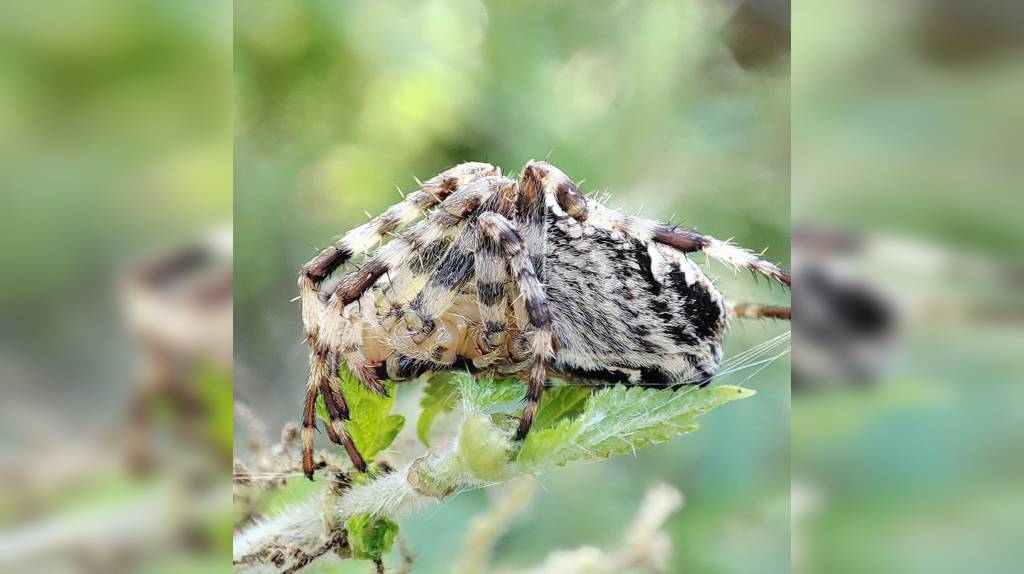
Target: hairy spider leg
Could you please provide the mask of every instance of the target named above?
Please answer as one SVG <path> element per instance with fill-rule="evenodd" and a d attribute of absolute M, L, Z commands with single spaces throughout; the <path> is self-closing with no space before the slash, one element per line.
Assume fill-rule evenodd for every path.
<path fill-rule="evenodd" d="M 489 252 L 482 249 L 481 240 L 474 231 L 475 221 L 463 231 L 460 240 L 461 245 L 451 251 L 411 306 L 417 326 L 425 328 L 419 339 L 431 335 L 435 320 L 446 312 L 463 285 L 475 273 L 478 305 L 481 323 L 476 342 L 482 356 L 473 360 L 474 367 L 481 368 L 491 363 L 489 356 L 506 342 L 508 332 L 507 303 L 517 298 L 506 298 L 509 280 L 506 260 L 497 251 Z M 545 184 L 553 188 L 572 184 L 560 171 L 540 162 L 530 162 L 523 168 L 518 185 L 509 188 L 514 192 L 511 196 L 501 196 L 507 203 L 498 207 L 488 205 L 480 208 L 477 217 L 493 211 L 514 222 L 527 248 L 527 252 L 543 290 L 544 254 L 547 230 Z M 446 366 L 450 361 L 442 361 L 439 353 L 430 353 L 417 357 L 399 357 L 396 372 L 409 373 Z M 517 302 L 520 317 L 527 313 L 522 302 Z M 475 256 L 469 254 L 471 244 L 477 244 Z M 468 272 L 458 274 L 464 267 Z"/>
<path fill-rule="evenodd" d="M 512 220 L 526 247 L 528 255 L 531 259 L 535 271 L 543 284 L 544 270 L 544 258 L 546 241 L 547 225 L 544 183 L 544 177 L 549 173 L 549 169 L 542 165 L 531 161 L 523 168 L 519 185 L 520 190 L 518 199 L 516 212 Z"/>
<path fill-rule="evenodd" d="M 303 267 L 302 273 L 315 281 L 321 281 L 351 257 L 371 251 L 385 236 L 399 231 L 416 220 L 454 192 L 481 177 L 499 175 L 499 169 L 487 163 L 470 162 L 457 165 L 435 176 L 422 184 L 420 189 L 405 196 L 403 200 L 370 221 L 350 231 L 334 244 L 325 249 Z"/>
<path fill-rule="evenodd" d="M 330 303 L 327 312 L 322 316 L 322 336 L 310 337 L 310 370 L 305 401 L 302 433 L 303 449 L 303 471 L 311 481 L 313 474 L 312 446 L 315 427 L 315 402 L 318 396 L 323 396 L 329 421 L 325 426 L 331 441 L 341 445 L 346 449 L 354 466 L 361 472 L 365 472 L 367 468 L 365 461 L 358 451 L 342 421 L 349 419 L 349 410 L 339 383 L 337 369 L 338 346 L 340 342 L 332 334 L 343 334 L 343 324 L 346 319 L 341 312 L 332 312 Z"/>
<path fill-rule="evenodd" d="M 587 222 L 598 227 L 618 232 L 630 237 L 646 242 L 652 241 L 671 247 L 684 253 L 701 252 L 735 269 L 743 268 L 777 281 L 788 287 L 791 287 L 791 276 L 774 264 L 762 259 L 756 254 L 732 243 L 701 234 L 695 230 L 672 225 L 659 221 L 622 214 L 606 207 L 595 201 L 587 201 L 590 208 Z"/>
<path fill-rule="evenodd" d="M 343 307 L 356 300 L 386 272 L 398 269 L 412 261 L 433 242 L 452 237 L 457 231 L 497 189 L 505 187 L 511 180 L 498 176 L 478 179 L 463 189 L 453 194 L 443 201 L 435 211 L 431 212 L 425 220 L 415 225 L 404 234 L 385 245 L 370 257 L 363 267 L 346 275 L 333 291 L 331 298 L 338 300 Z"/>
<path fill-rule="evenodd" d="M 512 222 L 498 214 L 490 213 L 481 216 L 479 226 L 482 251 L 495 253 L 506 260 L 516 294 L 524 303 L 527 319 L 533 335 L 529 378 L 524 410 L 515 438 L 522 441 L 529 433 L 544 387 L 547 376 L 547 365 L 553 353 L 551 325 L 552 320 L 543 286 L 533 265 L 526 243 Z"/>
<path fill-rule="evenodd" d="M 530 160 L 523 169 L 523 178 L 532 177 L 537 179 L 541 182 L 541 186 L 547 196 L 552 197 L 563 212 L 580 222 L 586 221 L 589 212 L 587 201 L 576 185 L 566 174 L 556 167 L 544 161 Z M 524 235 L 529 248 L 529 239 Z"/>
<path fill-rule="evenodd" d="M 473 278 L 477 279 L 477 299 L 484 323 L 504 324 L 505 318 L 504 307 L 491 309 L 479 304 L 479 292 L 482 283 L 485 292 L 496 287 L 493 283 L 501 277 L 507 278 L 506 262 L 480 261 L 479 218 L 488 212 L 510 217 L 514 213 L 518 187 L 516 181 L 505 178 L 495 178 L 496 193 L 483 203 L 475 213 L 468 217 L 451 246 L 434 268 L 420 290 L 411 301 L 403 313 L 404 329 L 412 346 L 404 349 L 404 354 L 390 356 L 385 367 L 377 372 L 394 380 L 405 380 L 433 371 L 448 369 L 457 362 L 469 360 L 458 356 L 448 345 L 459 341 L 439 321 L 448 312 Z M 476 345 L 482 347 L 487 327 L 483 325 Z"/>
<path fill-rule="evenodd" d="M 510 279 L 506 260 L 502 256 L 496 243 L 481 235 L 478 239 L 475 261 L 477 302 L 480 316 L 481 326 L 476 343 L 482 357 L 474 363 L 481 367 L 491 362 L 491 356 L 506 344 L 508 327 L 507 318 L 508 287 Z M 512 214 L 501 214 L 507 218 Z"/>
<path fill-rule="evenodd" d="M 511 212 L 517 188 L 515 181 L 507 178 L 495 178 L 492 182 L 497 193 L 492 195 L 473 213 L 468 216 L 457 237 L 436 267 L 432 271 L 424 286 L 411 302 L 404 317 L 414 344 L 421 345 L 436 332 L 437 321 L 450 307 L 463 288 L 474 276 L 474 255 L 477 245 L 476 227 L 481 214 L 489 212 Z"/>
<path fill-rule="evenodd" d="M 315 333 L 318 323 L 318 314 L 322 312 L 322 305 L 318 291 L 319 285 L 340 266 L 355 256 L 369 252 L 387 236 L 403 229 L 455 192 L 480 177 L 499 174 L 500 169 L 485 163 L 470 162 L 458 165 L 424 182 L 418 190 L 406 196 L 403 200 L 369 222 L 350 231 L 303 266 L 298 282 L 303 309 L 303 321 L 307 334 Z"/>
<path fill-rule="evenodd" d="M 353 321 L 345 315 L 347 305 L 356 300 L 389 269 L 402 266 L 423 246 L 454 233 L 461 223 L 493 192 L 491 183 L 479 178 L 464 188 L 452 193 L 424 220 L 412 227 L 399 237 L 383 246 L 363 266 L 344 277 L 334 290 L 322 312 L 318 313 L 308 333 L 310 349 L 310 373 L 303 413 L 315 412 L 315 401 L 318 393 L 329 391 L 325 396 L 325 404 L 332 419 L 329 436 L 348 451 L 353 462 L 359 470 L 365 471 L 366 466 L 341 422 L 349 417 L 337 376 L 338 354 L 342 353 L 358 379 L 369 389 L 383 393 L 385 389 L 362 352 L 360 329 L 345 329 Z M 304 417 L 303 436 L 303 463 L 306 476 L 312 478 L 312 435 L 315 425 L 315 417 Z M 313 295 L 319 303 L 319 293 Z M 354 305 L 348 312 L 356 312 Z M 330 401 L 337 408 L 331 409 Z"/>
<path fill-rule="evenodd" d="M 301 437 L 303 446 L 302 455 L 304 473 L 308 479 L 312 480 L 314 471 L 313 450 L 313 432 L 315 429 L 315 402 L 318 395 L 319 389 L 312 385 L 308 385 L 304 402 Z"/>
<path fill-rule="evenodd" d="M 358 299 L 386 272 L 415 264 L 420 266 L 419 254 L 434 243 L 450 241 L 481 205 L 487 202 L 497 189 L 507 186 L 510 180 L 498 176 L 479 179 L 445 199 L 425 220 L 415 225 L 398 238 L 386 244 L 368 260 L 363 267 L 345 276 L 334 290 L 329 300 L 325 321 L 342 316 L 342 310 Z M 348 354 L 349 362 L 359 379 L 370 388 L 378 391 L 383 390 L 372 369 L 362 369 L 364 361 L 352 360 L 362 358 L 358 349 L 360 341 L 352 341 L 345 345 L 339 339 L 333 348 L 340 349 L 356 348 L 357 355 Z M 343 325 L 339 324 L 329 332 L 331 336 L 340 339 L 344 334 Z"/>
<path fill-rule="evenodd" d="M 791 308 L 782 306 L 771 306 L 748 303 L 729 304 L 729 313 L 731 317 L 753 319 L 766 319 L 791 320 Z"/>
<path fill-rule="evenodd" d="M 533 339 L 529 352 L 530 357 L 529 378 L 524 410 L 516 436 L 518 441 L 526 437 L 531 427 L 547 376 L 547 367 L 553 352 L 551 325 L 552 320 L 543 287 L 534 267 L 525 242 L 513 222 L 495 210 L 480 213 L 476 226 L 463 228 L 462 237 L 474 230 L 476 234 L 476 250 L 470 256 L 477 273 L 477 295 L 482 317 L 489 317 L 493 320 L 504 322 L 506 306 L 514 299 L 521 300 Z M 428 372 L 452 367 L 454 363 L 441 361 L 439 357 L 420 357 L 400 356 L 389 360 L 388 372 L 392 377 L 409 378 Z M 494 282 L 482 283 L 479 275 L 481 271 Z M 501 282 L 500 277 L 510 277 L 512 282 Z"/>

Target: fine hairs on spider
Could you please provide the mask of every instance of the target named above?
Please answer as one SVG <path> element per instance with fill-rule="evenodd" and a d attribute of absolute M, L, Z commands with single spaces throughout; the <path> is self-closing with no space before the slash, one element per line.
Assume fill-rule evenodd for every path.
<path fill-rule="evenodd" d="M 515 438 L 520 441 L 528 434 L 548 376 L 556 375 L 570 381 L 596 381 L 667 388 L 709 384 L 722 365 L 723 340 L 730 317 L 790 319 L 789 308 L 729 303 L 688 254 L 700 252 L 735 269 L 745 269 L 790 287 L 791 275 L 749 250 L 690 229 L 621 213 L 585 196 L 565 173 L 547 162 L 530 161 L 515 179 L 502 176 L 499 168 L 485 163 L 462 163 L 430 179 L 378 217 L 350 231 L 303 267 L 298 279 L 304 327 L 310 350 L 310 370 L 302 423 L 304 474 L 313 479 L 312 446 L 317 398 L 322 396 L 331 422 L 325 426 L 330 439 L 345 448 L 357 470 L 366 471 L 366 464 L 345 427 L 350 412 L 337 377 L 343 361 L 362 384 L 377 393 L 386 392 L 381 380 L 401 381 L 454 369 L 526 379 L 528 390 Z M 366 262 L 337 281 L 326 281 L 338 267 L 363 254 Z"/>

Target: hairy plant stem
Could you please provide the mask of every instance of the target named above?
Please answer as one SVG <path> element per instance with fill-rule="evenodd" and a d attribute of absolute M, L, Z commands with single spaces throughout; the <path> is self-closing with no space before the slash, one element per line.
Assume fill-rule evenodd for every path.
<path fill-rule="evenodd" d="M 320 556 L 327 552 L 317 552 L 339 536 L 340 525 L 353 516 L 367 514 L 395 519 L 420 510 L 443 499 L 456 491 L 487 484 L 471 472 L 472 457 L 465 456 L 457 439 L 451 449 L 440 455 L 428 454 L 389 473 L 362 483 L 354 483 L 340 493 L 333 493 L 333 488 L 325 488 L 323 492 L 301 504 L 286 509 L 275 516 L 257 523 L 237 535 L 234 542 L 234 560 L 237 572 L 275 572 L 281 569 L 269 559 L 273 556 Z"/>

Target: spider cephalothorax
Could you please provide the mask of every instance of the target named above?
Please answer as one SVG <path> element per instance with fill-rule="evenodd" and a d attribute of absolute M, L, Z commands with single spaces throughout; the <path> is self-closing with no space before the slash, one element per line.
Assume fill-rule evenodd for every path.
<path fill-rule="evenodd" d="M 312 434 L 315 427 L 315 400 L 321 394 L 332 422 L 326 427 L 331 440 L 344 446 L 356 467 L 365 471 L 365 464 L 344 426 L 349 413 L 336 376 L 338 361 L 345 361 L 359 380 L 369 388 L 383 393 L 382 379 L 401 380 L 455 368 L 522 376 L 528 380 L 526 404 L 516 437 L 526 437 L 547 377 L 554 373 L 570 379 L 597 379 L 627 384 L 663 387 L 709 383 L 721 363 L 723 335 L 729 316 L 789 318 L 788 309 L 728 304 L 703 271 L 685 255 L 699 250 L 736 268 L 744 268 L 790 285 L 790 275 L 746 250 L 685 228 L 620 213 L 584 196 L 563 172 L 546 162 L 527 162 L 518 180 L 501 176 L 499 168 L 483 163 L 463 163 L 431 179 L 379 217 L 355 229 L 304 266 L 299 278 L 304 324 L 311 350 L 311 365 L 303 421 L 304 471 L 312 479 Z M 333 284 L 320 286 L 332 272 L 354 256 L 371 252 L 389 236 L 394 237 L 371 254 L 363 265 Z M 424 219 L 399 234 L 422 215 Z"/>

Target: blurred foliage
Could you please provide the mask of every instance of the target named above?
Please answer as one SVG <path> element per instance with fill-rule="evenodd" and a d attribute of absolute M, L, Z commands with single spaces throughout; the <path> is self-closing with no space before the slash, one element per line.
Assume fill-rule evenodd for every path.
<path fill-rule="evenodd" d="M 0 451 L 0 526 L 5 546 L 0 562 L 3 571 L 223 572 L 223 557 L 230 547 L 231 514 L 227 492 L 232 425 L 230 372 L 203 369 L 187 382 L 199 392 L 204 424 L 189 440 L 177 435 L 183 419 L 165 408 L 146 428 L 159 464 L 154 475 L 125 470 L 130 404 L 139 392 L 139 347 L 125 326 L 116 286 L 127 268 L 231 216 L 230 4 L 195 0 L 42 0 L 3 3 L 0 25 L 0 169 L 4 202 L 0 239 L 0 383 L 3 393 Z M 222 506 L 203 498 L 222 486 Z"/>
<path fill-rule="evenodd" d="M 1020 253 L 1024 196 L 1020 191 L 1021 139 L 1024 109 L 1019 103 L 1024 79 L 1024 13 L 1019 2 L 927 0 L 907 3 L 820 1 L 797 3 L 793 15 L 793 197 L 794 221 L 849 229 L 888 250 L 869 261 L 847 262 L 851 274 L 881 289 L 898 303 L 903 319 L 891 366 L 875 385 L 793 397 L 793 498 L 813 500 L 793 530 L 799 572 L 915 572 L 1012 571 L 1024 558 L 1012 525 L 1024 521 L 1020 418 L 1021 374 Z M 899 249 L 908 239 L 929 249 Z"/>
<path fill-rule="evenodd" d="M 230 373 L 226 373 L 210 366 L 203 366 L 193 380 L 193 387 L 200 394 L 205 415 L 206 426 L 205 433 L 224 453 L 231 453 L 233 445 L 233 396 Z"/>
<path fill-rule="evenodd" d="M 1018 96 L 1024 83 L 1020 38 L 1024 23 L 1019 4 L 1002 0 L 971 2 L 936 0 L 897 4 L 876 0 L 854 3 L 828 0 L 801 3 L 794 12 L 793 101 L 794 199 L 794 217 L 875 232 L 886 230 L 1012 258 L 1022 236 L 1018 215 L 1024 208 L 1017 172 L 1021 159 L 1020 131 L 1024 117 Z M 973 49 L 987 43 L 993 48 L 972 56 Z"/>

